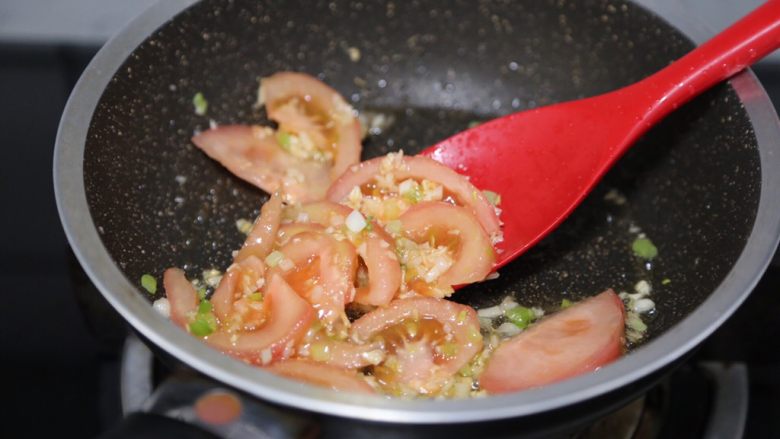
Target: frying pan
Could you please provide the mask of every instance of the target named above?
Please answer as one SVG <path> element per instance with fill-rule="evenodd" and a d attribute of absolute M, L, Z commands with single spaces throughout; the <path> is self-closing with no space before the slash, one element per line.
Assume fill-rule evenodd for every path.
<path fill-rule="evenodd" d="M 81 264 L 105 297 L 145 339 L 198 371 L 262 399 L 311 411 L 366 420 L 411 423 L 454 423 L 528 416 L 586 401 L 657 375 L 712 333 L 745 299 L 770 260 L 780 235 L 780 176 L 776 171 L 780 155 L 778 119 L 756 78 L 748 71 L 691 102 L 645 136 L 618 164 L 582 206 L 549 238 L 501 271 L 499 279 L 462 289 L 452 299 L 478 307 L 493 305 L 509 294 L 522 304 L 554 308 L 565 298 L 576 300 L 610 287 L 628 292 L 639 279 L 651 281 L 657 310 L 649 320 L 648 336 L 620 360 L 593 373 L 535 390 L 468 401 L 409 401 L 339 393 L 283 379 L 220 354 L 157 315 L 149 304 L 154 300 L 137 282 L 144 272 L 159 277 L 166 267 L 182 266 L 192 278 L 206 268 L 225 268 L 242 239 L 234 224 L 238 218 L 254 218 L 267 195 L 235 178 L 189 143 L 193 133 L 215 123 L 268 123 L 262 110 L 254 107 L 258 78 L 282 70 L 308 71 L 340 91 L 359 111 L 392 115 L 394 124 L 365 140 L 363 159 L 402 148 L 410 154 L 479 120 L 541 105 L 597 94 L 637 81 L 693 48 L 693 43 L 677 29 L 644 8 L 622 1 L 355 1 L 280 2 L 239 0 L 163 1 L 138 18 L 100 51 L 77 85 L 66 108 L 58 134 L 54 165 L 57 201 L 65 230 Z M 634 257 L 630 249 L 638 227 L 655 242 L 661 254 L 649 264 Z M 192 97 L 200 91 L 210 103 L 206 117 L 193 114 Z M 624 205 L 604 200 L 613 188 L 627 198 Z"/>

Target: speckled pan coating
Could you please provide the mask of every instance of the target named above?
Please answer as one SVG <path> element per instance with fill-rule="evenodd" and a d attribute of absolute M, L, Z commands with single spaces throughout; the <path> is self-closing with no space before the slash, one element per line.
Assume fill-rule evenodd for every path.
<path fill-rule="evenodd" d="M 208 1 L 197 5 L 154 34 L 123 65 L 103 95 L 90 127 L 85 157 L 85 177 L 91 212 L 107 248 L 133 282 L 146 272 L 159 277 L 167 266 L 185 267 L 190 276 L 199 277 L 203 268 L 225 268 L 243 239 L 235 225 L 237 218 L 253 218 L 267 195 L 236 178 L 196 149 L 189 140 L 194 132 L 208 127 L 210 118 L 218 123 L 265 123 L 264 114 L 253 107 L 259 77 L 281 70 L 308 71 L 335 87 L 360 110 L 370 109 L 393 113 L 397 121 L 380 135 L 367 140 L 364 159 L 402 148 L 410 154 L 466 127 L 469 121 L 603 92 L 637 80 L 693 48 L 682 36 L 634 6 L 610 2 L 351 2 L 281 3 Z M 656 334 L 681 319 L 716 287 L 736 260 L 751 229 L 759 195 L 759 161 L 750 124 L 736 96 L 723 85 L 692 103 L 646 136 L 574 215 L 545 242 L 501 271 L 500 279 L 464 289 L 454 299 L 478 306 L 493 304 L 512 293 L 520 303 L 553 307 L 563 298 L 578 299 L 609 287 L 630 291 L 637 280 L 650 279 L 658 309 L 650 330 Z M 631 254 L 631 224 L 641 227 L 661 252 L 650 271 Z M 209 102 L 207 116 L 195 115 L 191 97 L 201 91 Z M 629 200 L 623 207 L 602 199 L 609 188 L 618 188 Z"/>
<path fill-rule="evenodd" d="M 196 278 L 204 268 L 225 268 L 243 238 L 234 225 L 238 218 L 254 218 L 267 195 L 230 174 L 189 143 L 193 133 L 215 123 L 267 123 L 264 112 L 253 107 L 259 78 L 284 69 L 312 73 L 341 92 L 358 109 L 392 113 L 397 120 L 391 127 L 365 141 L 364 159 L 402 148 L 410 154 L 464 128 L 471 121 L 611 90 L 643 78 L 690 50 L 694 45 L 668 24 L 635 5 L 618 1 L 359 1 L 275 2 L 207 0 L 196 4 L 156 31 L 123 63 L 104 90 L 89 125 L 84 152 L 84 187 L 91 217 L 108 253 L 140 295 L 153 300 L 139 285 L 141 274 L 150 273 L 160 279 L 163 269 L 177 265 Z M 730 85 L 720 85 L 684 107 L 646 135 L 618 164 L 579 209 L 550 237 L 501 271 L 500 279 L 462 289 L 453 299 L 479 307 L 493 305 L 510 293 L 522 304 L 556 307 L 564 297 L 575 301 L 609 287 L 630 292 L 636 280 L 645 279 L 653 283 L 657 314 L 649 320 L 651 340 L 684 319 L 718 287 L 742 253 L 756 217 L 762 177 L 756 139 L 746 111 Z M 349 413 L 349 404 L 339 399 L 310 409 L 350 416 L 408 422 L 398 412 L 419 423 L 491 418 L 487 409 L 457 418 L 427 405 L 413 415 L 387 402 L 390 412 Z M 631 255 L 632 226 L 638 227 L 654 241 L 661 253 L 650 266 Z M 268 391 L 252 389 L 253 393 L 295 406 L 307 398 L 280 398 L 290 387 L 285 384 Z M 201 91 L 210 104 L 206 116 L 195 115 L 191 97 Z M 623 206 L 604 200 L 604 195 L 614 187 L 628 199 Z M 495 418 L 531 412 L 518 400 L 518 409 L 494 410 Z M 239 372 L 243 384 L 247 370 L 229 365 L 217 377 Z M 223 366 L 223 359 L 203 360 Z M 165 328 L 156 337 L 169 337 Z M 193 349 L 186 340 L 181 349 Z"/>

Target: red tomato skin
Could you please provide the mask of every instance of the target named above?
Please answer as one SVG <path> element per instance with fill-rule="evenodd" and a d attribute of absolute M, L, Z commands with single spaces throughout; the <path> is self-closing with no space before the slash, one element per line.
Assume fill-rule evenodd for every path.
<path fill-rule="evenodd" d="M 183 270 L 176 268 L 169 268 L 164 272 L 163 281 L 165 292 L 170 305 L 170 319 L 178 326 L 186 330 L 186 327 L 189 322 L 189 316 L 196 311 L 199 303 L 197 293 L 192 285 L 187 279 Z"/>
<path fill-rule="evenodd" d="M 505 393 L 543 386 L 593 371 L 619 358 L 623 351 L 623 340 L 625 312 L 622 300 L 610 289 L 596 296 L 589 298 L 543 320 L 522 333 L 501 344 L 493 353 L 479 379 L 480 387 L 490 393 Z"/>

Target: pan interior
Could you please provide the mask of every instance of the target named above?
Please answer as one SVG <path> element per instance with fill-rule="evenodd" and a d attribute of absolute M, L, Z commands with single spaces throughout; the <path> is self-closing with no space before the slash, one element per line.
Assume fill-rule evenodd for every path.
<path fill-rule="evenodd" d="M 191 277 L 199 277 L 203 269 L 225 269 L 243 239 L 234 222 L 255 217 L 267 195 L 229 174 L 190 144 L 192 134 L 214 123 L 267 123 L 264 112 L 254 106 L 259 78 L 284 69 L 312 73 L 341 92 L 360 111 L 391 115 L 395 123 L 365 141 L 363 159 L 399 149 L 411 154 L 478 121 L 511 112 L 601 93 L 639 80 L 690 50 L 694 45 L 660 19 L 631 4 L 618 1 L 478 1 L 274 2 L 206 0 L 188 9 L 154 33 L 121 66 L 103 94 L 90 124 L 84 156 L 84 177 L 90 212 L 106 248 L 123 272 L 150 301 L 158 297 L 146 294 L 138 281 L 146 272 L 160 278 L 165 267 L 182 266 Z M 576 300 L 610 287 L 628 292 L 639 279 L 651 282 L 657 311 L 649 320 L 649 339 L 680 321 L 715 289 L 740 255 L 754 222 L 760 191 L 759 155 L 748 116 L 731 88 L 723 84 L 690 103 L 651 131 L 624 157 L 579 209 L 550 237 L 501 271 L 499 279 L 462 289 L 453 299 L 479 307 L 496 304 L 508 293 L 522 304 L 554 308 L 565 298 Z M 632 255 L 631 244 L 641 230 L 659 248 L 659 256 L 648 264 Z M 195 115 L 191 98 L 200 91 L 209 103 L 207 116 Z M 614 189 L 626 203 L 604 199 Z"/>

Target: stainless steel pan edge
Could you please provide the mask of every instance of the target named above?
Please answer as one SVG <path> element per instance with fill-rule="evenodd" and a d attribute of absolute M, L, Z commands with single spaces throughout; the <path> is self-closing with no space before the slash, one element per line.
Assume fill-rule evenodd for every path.
<path fill-rule="evenodd" d="M 147 10 L 104 46 L 90 64 L 72 92 L 58 130 L 54 159 L 54 184 L 59 213 L 69 241 L 78 259 L 92 281 L 116 310 L 146 338 L 194 368 L 218 380 L 270 401 L 322 413 L 367 420 L 409 423 L 459 423 L 530 415 L 577 403 L 606 393 L 638 380 L 679 358 L 706 338 L 732 314 L 752 290 L 771 259 L 780 238 L 780 191 L 770 189 L 780 186 L 780 124 L 774 109 L 760 84 L 751 72 L 744 72 L 730 81 L 744 105 L 752 122 L 759 147 L 762 172 L 760 202 L 754 226 L 743 252 L 725 279 L 705 302 L 681 322 L 656 339 L 617 362 L 594 373 L 535 390 L 475 400 L 447 401 L 408 401 L 339 393 L 279 378 L 218 353 L 169 323 L 155 312 L 120 271 L 101 242 L 89 212 L 85 193 L 82 164 L 86 137 L 92 115 L 103 91 L 122 62 L 149 34 L 196 0 L 166 0 Z M 667 2 L 641 0 L 642 5 L 665 18 L 698 43 L 707 37 L 705 28 L 690 22 Z"/>

